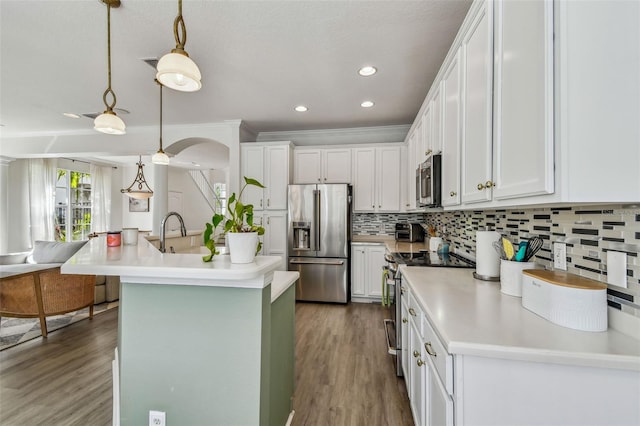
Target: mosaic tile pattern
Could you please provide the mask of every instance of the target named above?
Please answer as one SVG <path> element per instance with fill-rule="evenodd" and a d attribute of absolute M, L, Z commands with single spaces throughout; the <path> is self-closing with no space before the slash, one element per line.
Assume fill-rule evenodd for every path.
<path fill-rule="evenodd" d="M 352 216 L 352 233 L 355 235 L 395 235 L 395 224 L 398 222 L 415 222 L 424 223 L 425 219 L 425 214 L 421 213 L 393 214 L 395 213 L 354 213 Z"/>
<path fill-rule="evenodd" d="M 474 211 L 459 211 L 430 213 L 425 216 L 426 223 L 434 226 L 452 248 L 475 257 L 475 232 L 483 229 L 494 230 L 506 236 L 515 244 L 536 235 L 543 239 L 544 244 L 533 260 L 548 269 L 552 269 L 553 265 L 553 242 L 565 242 L 567 246 L 567 260 L 568 272 L 607 283 L 606 252 L 611 250 L 627 253 L 627 280 L 628 288 L 613 286 L 608 290 L 609 305 L 628 313 L 640 317 L 640 260 L 638 254 L 640 250 L 640 207 L 636 206 L 609 205 L 605 206 L 553 207 L 521 209 Z"/>

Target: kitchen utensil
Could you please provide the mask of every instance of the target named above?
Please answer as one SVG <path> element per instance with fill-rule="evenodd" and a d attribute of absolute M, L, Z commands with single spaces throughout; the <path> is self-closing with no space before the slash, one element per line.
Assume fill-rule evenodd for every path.
<path fill-rule="evenodd" d="M 502 242 L 506 258 L 506 260 L 510 260 L 513 259 L 515 252 L 513 245 L 507 238 L 503 237 L 502 238 Z"/>
<path fill-rule="evenodd" d="M 528 261 L 541 249 L 543 245 L 543 241 L 540 237 L 534 236 L 528 242 L 528 246 L 527 246 L 525 255 L 523 261 L 527 262 Z"/>
<path fill-rule="evenodd" d="M 498 253 L 501 259 L 506 260 L 506 255 L 503 246 L 502 242 L 500 240 L 498 241 L 494 241 L 492 244 L 492 245 L 497 253 Z"/>
<path fill-rule="evenodd" d="M 524 260 L 526 253 L 527 248 L 528 246 L 528 242 L 526 241 L 522 241 L 519 245 L 519 247 L 515 255 L 515 259 L 513 260 L 520 262 Z"/>

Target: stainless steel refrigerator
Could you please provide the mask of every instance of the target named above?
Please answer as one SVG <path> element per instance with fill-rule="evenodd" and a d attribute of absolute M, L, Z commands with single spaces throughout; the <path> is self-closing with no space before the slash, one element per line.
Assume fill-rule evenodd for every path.
<path fill-rule="evenodd" d="M 296 285 L 296 300 L 307 301 L 348 303 L 350 294 L 350 267 L 351 213 L 352 187 L 347 184 L 310 184 L 308 185 L 289 185 L 288 197 L 288 270 L 300 272 L 300 277 Z"/>

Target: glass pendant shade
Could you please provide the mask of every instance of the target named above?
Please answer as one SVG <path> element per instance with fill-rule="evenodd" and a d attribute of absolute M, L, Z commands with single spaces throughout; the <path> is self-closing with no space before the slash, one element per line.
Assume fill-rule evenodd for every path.
<path fill-rule="evenodd" d="M 94 129 L 98 131 L 106 134 L 117 135 L 122 135 L 126 133 L 126 128 L 123 120 L 119 118 L 116 114 L 110 111 L 106 111 L 97 117 L 96 117 L 94 121 Z"/>
<path fill-rule="evenodd" d="M 155 153 L 152 157 L 152 160 L 151 160 L 153 164 L 164 165 L 168 165 L 170 162 L 169 156 L 163 151 L 159 150 L 159 151 Z"/>
<path fill-rule="evenodd" d="M 195 62 L 185 54 L 181 53 L 177 53 L 173 51 L 165 55 L 160 59 L 157 65 L 157 70 L 156 79 L 163 85 L 172 89 L 185 92 L 191 92 L 199 90 L 202 86 L 201 81 L 201 74 L 199 69 Z"/>

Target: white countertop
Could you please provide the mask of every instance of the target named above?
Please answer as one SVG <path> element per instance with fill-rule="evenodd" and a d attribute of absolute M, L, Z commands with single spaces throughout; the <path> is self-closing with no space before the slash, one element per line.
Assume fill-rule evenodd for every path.
<path fill-rule="evenodd" d="M 587 332 L 570 329 L 552 323 L 522 307 L 521 298 L 501 294 L 499 282 L 489 282 L 473 279 L 473 269 L 409 267 L 402 265 L 401 270 L 418 302 L 422 307 L 428 319 L 449 353 L 509 359 L 622 369 L 640 371 L 640 341 L 610 328 L 605 332 Z"/>
<path fill-rule="evenodd" d="M 271 301 L 272 303 L 286 291 L 299 277 L 299 272 L 295 271 L 275 271 L 271 285 Z"/>
<path fill-rule="evenodd" d="M 182 237 L 181 232 L 179 231 L 168 231 L 165 236 L 167 239 L 170 238 L 178 238 Z M 197 236 L 203 234 L 205 230 L 187 230 L 185 237 L 193 236 Z M 145 238 L 149 241 L 155 241 L 160 239 L 159 235 L 148 235 L 143 238 Z"/>
<path fill-rule="evenodd" d="M 107 247 L 105 235 L 92 239 L 61 267 L 61 273 L 81 274 L 112 275 L 120 276 L 123 282 L 147 284 L 162 284 L 262 288 L 269 284 L 272 273 L 282 260 L 279 256 L 256 256 L 255 261 L 248 264 L 232 264 L 228 255 L 215 256 L 212 262 L 204 263 L 201 254 L 177 254 L 161 253 L 146 239 L 140 238 L 137 245 L 124 245 L 117 247 Z"/>

